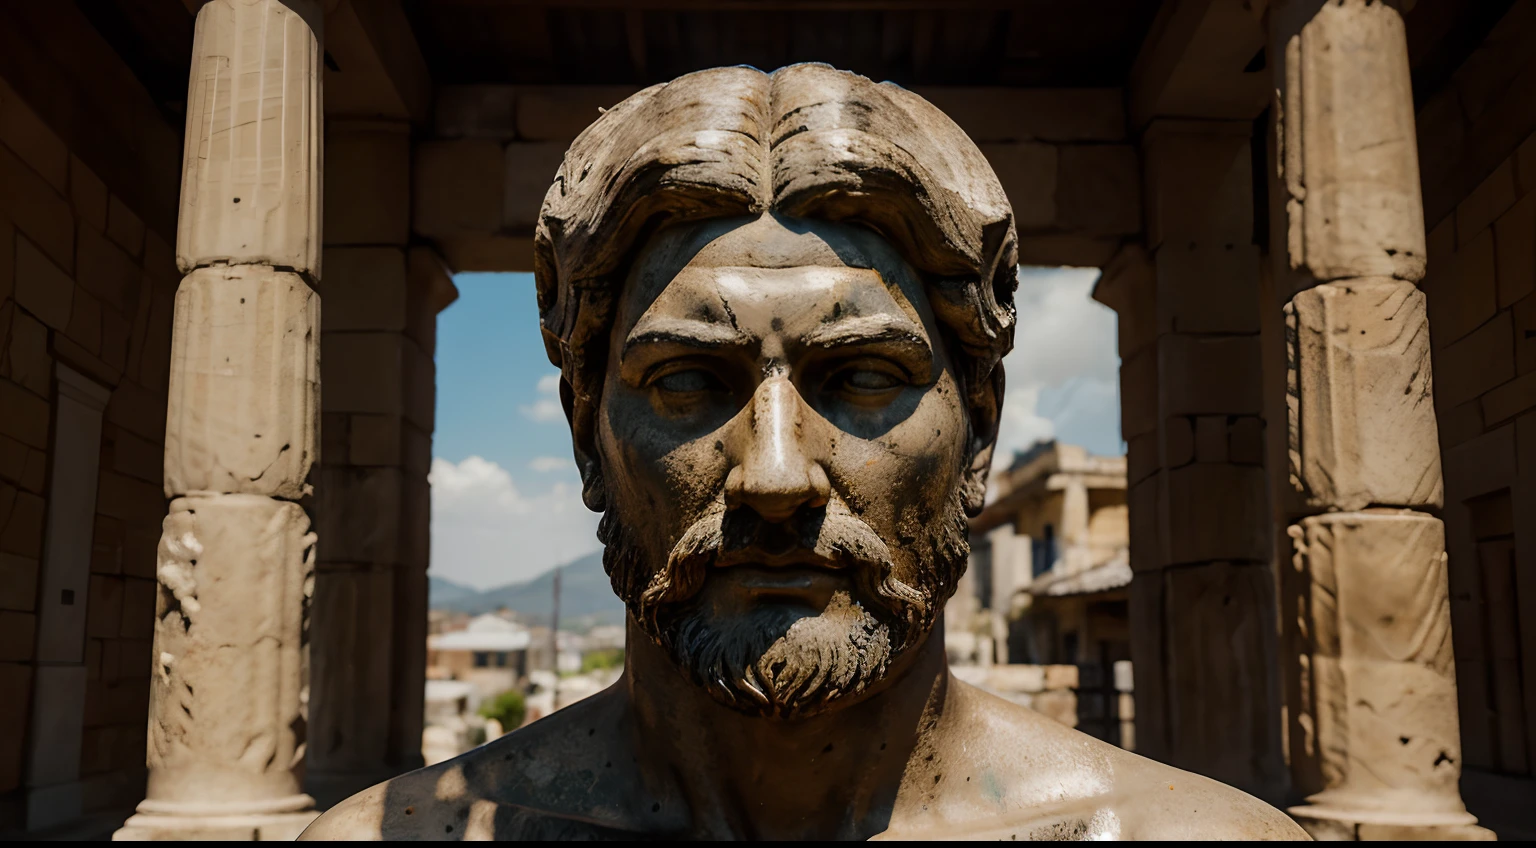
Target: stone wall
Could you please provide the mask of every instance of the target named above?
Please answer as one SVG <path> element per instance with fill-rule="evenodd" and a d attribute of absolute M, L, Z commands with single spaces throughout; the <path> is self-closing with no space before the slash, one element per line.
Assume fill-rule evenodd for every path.
<path fill-rule="evenodd" d="M 1157 118 L 1142 135 L 1146 232 L 1144 244 L 1128 244 L 1108 263 L 1092 296 L 1118 312 L 1122 438 L 1126 440 L 1130 564 L 1134 572 L 1129 603 L 1130 644 L 1139 679 L 1138 750 L 1148 756 L 1220 780 L 1274 803 L 1285 789 L 1278 723 L 1279 692 L 1274 665 L 1274 579 L 1271 563 L 1262 375 L 1260 249 L 1255 243 L 1253 121 Z"/>
<path fill-rule="evenodd" d="M 165 510 L 162 463 L 174 293 L 179 279 L 172 245 L 174 220 L 144 178 L 161 174 L 174 189 L 179 138 L 72 7 L 41 9 L 38 4 L 15 4 L 0 16 L 0 111 L 0 693 L 0 832 L 70 821 L 82 813 L 131 807 L 143 794 L 151 644 L 156 594 L 156 547 Z M 74 71 L 48 74 L 65 63 L 43 45 L 73 37 Z M 52 515 L 94 515 L 94 526 L 49 527 Z M 60 417 L 61 395 L 86 399 L 77 418 Z M 73 118 L 99 108 L 100 121 L 89 128 Z M 33 61 L 34 74 L 12 77 L 17 61 Z M 43 25 L 55 34 L 52 40 L 32 38 Z M 107 401 L 96 413 L 95 396 Z"/>
<path fill-rule="evenodd" d="M 1429 309 L 1436 406 L 1445 477 L 1445 523 L 1464 768 L 1462 793 L 1470 810 L 1503 838 L 1536 838 L 1536 778 L 1536 496 L 1536 133 L 1536 102 L 1530 97 L 1536 69 L 1529 47 L 1536 35 L 1536 7 L 1516 3 L 1442 91 L 1424 101 L 1418 116 L 1428 238 L 1428 273 L 1422 284 Z"/>
<path fill-rule="evenodd" d="M 1466 765 L 1529 777 L 1536 754 L 1536 693 L 1525 693 L 1536 672 L 1536 526 L 1530 520 L 1536 505 L 1536 264 L 1536 136 L 1532 136 L 1432 232 L 1431 260 L 1436 266 L 1424 284 L 1430 293 L 1431 335 L 1446 477 L 1450 572 Z"/>
<path fill-rule="evenodd" d="M 421 765 L 422 694 L 426 657 L 426 609 L 430 511 L 429 472 L 435 403 L 436 315 L 457 296 L 442 260 L 430 247 L 410 245 L 412 128 L 404 122 L 330 120 L 326 129 L 324 318 L 321 356 L 323 435 L 316 512 L 319 535 L 313 642 L 313 707 L 307 790 L 325 807 L 381 780 Z"/>

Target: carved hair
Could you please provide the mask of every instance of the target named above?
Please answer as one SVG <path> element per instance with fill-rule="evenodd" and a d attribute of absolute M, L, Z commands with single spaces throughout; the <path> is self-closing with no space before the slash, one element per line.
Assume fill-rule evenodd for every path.
<path fill-rule="evenodd" d="M 789 216 L 861 223 L 878 231 L 924 276 L 936 314 L 963 347 L 964 384 L 979 388 L 1013 344 L 1016 235 L 1010 204 L 989 164 L 963 131 L 933 105 L 905 89 L 819 64 L 800 64 L 768 74 L 749 67 L 715 68 L 642 90 L 603 114 L 574 141 L 543 203 L 535 236 L 534 268 L 546 351 L 564 375 L 563 402 L 590 410 L 602 381 L 588 378 L 601 369 L 616 296 L 639 245 L 658 225 L 775 211 Z"/>

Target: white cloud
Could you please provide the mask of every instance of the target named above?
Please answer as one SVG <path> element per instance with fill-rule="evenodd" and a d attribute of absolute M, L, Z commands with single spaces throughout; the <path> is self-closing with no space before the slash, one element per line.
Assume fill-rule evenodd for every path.
<path fill-rule="evenodd" d="M 540 493 L 526 494 L 519 490 L 506 468 L 478 456 L 471 456 L 456 464 L 440 458 L 433 459 L 429 479 L 432 486 L 432 572 L 451 580 L 482 588 L 528 579 L 552 567 L 599 549 L 595 534 L 598 517 L 582 505 L 579 486 L 564 482 L 556 482 Z"/>
<path fill-rule="evenodd" d="M 520 410 L 525 417 L 537 422 L 549 422 L 564 421 L 564 412 L 560 401 L 558 390 L 561 376 L 557 373 L 551 373 L 540 378 L 536 387 L 537 396 L 533 404 L 520 406 Z"/>
<path fill-rule="evenodd" d="M 1038 439 L 1054 438 L 1100 453 L 1119 452 L 1118 356 L 1116 350 L 1116 317 L 1113 311 L 1091 299 L 1090 292 L 1099 275 L 1098 269 L 1084 268 L 1021 268 L 1016 300 L 1018 318 L 1014 349 L 1005 359 L 1006 394 L 994 467 L 1006 467 L 1016 451 L 1026 449 Z"/>
<path fill-rule="evenodd" d="M 546 456 L 539 456 L 531 460 L 528 465 L 530 470 L 541 473 L 547 473 L 574 469 L 574 462 L 569 458 Z"/>

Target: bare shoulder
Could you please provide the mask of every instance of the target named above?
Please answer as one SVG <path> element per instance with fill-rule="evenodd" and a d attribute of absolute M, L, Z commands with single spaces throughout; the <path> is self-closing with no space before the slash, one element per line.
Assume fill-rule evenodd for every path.
<path fill-rule="evenodd" d="M 444 763 L 385 781 L 356 794 L 331 808 L 314 821 L 299 837 L 299 841 L 377 841 L 392 837 L 386 834 L 385 820 L 393 799 L 398 801 L 404 789 L 420 782 L 426 774 L 441 771 Z M 390 831 L 397 830 L 392 820 Z"/>
<path fill-rule="evenodd" d="M 950 833 L 965 832 L 973 836 L 1009 839 L 1308 839 L 1305 833 L 1280 811 L 1230 786 L 1145 758 L 1072 729 L 1027 708 L 958 682 L 954 705 L 964 716 L 960 738 L 946 740 L 943 746 L 953 753 L 933 791 L 917 799 L 924 814 L 894 830 L 911 830 L 910 837 L 933 828 L 935 811 Z"/>
<path fill-rule="evenodd" d="M 497 804 L 493 793 L 485 791 L 491 788 L 469 778 L 482 770 L 491 746 L 482 746 L 451 760 L 411 772 L 378 784 L 351 797 L 327 811 L 306 829 L 299 839 L 308 841 L 329 840 L 361 841 L 453 839 L 465 836 L 473 816 L 484 803 Z"/>
<path fill-rule="evenodd" d="M 453 759 L 388 780 L 347 799 L 318 818 L 300 837 L 305 840 L 423 840 L 589 838 L 623 827 L 619 806 L 593 803 L 606 793 L 592 791 L 604 776 L 594 772 L 594 763 L 608 765 L 607 771 L 614 772 L 613 759 L 593 743 L 611 734 L 599 735 L 598 726 L 608 717 L 599 695 Z"/>
<path fill-rule="evenodd" d="M 1219 839 L 1311 841 L 1306 832 L 1282 811 L 1234 787 L 1127 752 L 1121 752 L 1123 759 L 1117 765 L 1115 803 L 1125 838 L 1172 840 L 1215 840 Z"/>

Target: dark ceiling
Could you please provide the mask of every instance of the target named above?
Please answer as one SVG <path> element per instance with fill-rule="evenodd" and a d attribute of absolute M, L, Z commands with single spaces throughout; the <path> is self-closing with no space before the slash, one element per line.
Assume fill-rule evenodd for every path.
<path fill-rule="evenodd" d="M 748 2 L 611 2 L 523 3 L 488 0 L 416 0 L 407 4 L 421 47 L 439 83 L 567 83 L 647 85 L 706 67 L 747 63 L 767 70 L 803 61 L 823 61 L 880 80 L 916 85 L 1111 86 L 1123 81 L 1159 6 L 1159 0 L 971 2 L 952 0 L 921 2 Z"/>
<path fill-rule="evenodd" d="M 821 61 L 902 85 L 1121 86 L 1160 7 L 1159 0 L 558 0 L 401 0 L 435 83 L 650 84 L 705 67 L 744 63 L 767 69 L 802 61 Z M 182 122 L 194 18 L 183 0 L 72 0 L 123 58 L 175 126 Z M 1416 96 L 1422 101 L 1447 82 L 1514 0 L 1418 0 L 1406 17 Z"/>

